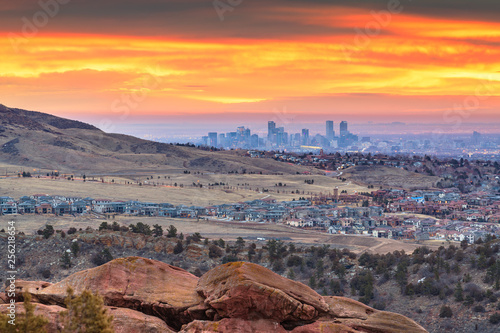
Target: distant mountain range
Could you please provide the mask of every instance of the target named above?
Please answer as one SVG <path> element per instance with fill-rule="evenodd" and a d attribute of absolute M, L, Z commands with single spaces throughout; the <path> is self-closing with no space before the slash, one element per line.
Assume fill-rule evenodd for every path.
<path fill-rule="evenodd" d="M 95 173 L 109 173 L 147 171 L 164 171 L 174 169 L 182 169 L 217 172 L 232 172 L 281 173 L 294 174 L 312 169 L 278 162 L 270 159 L 258 159 L 244 156 L 247 151 L 233 151 L 213 152 L 191 147 L 173 145 L 145 140 L 126 135 L 106 133 L 92 125 L 39 112 L 10 108 L 0 104 L 0 161 L 8 164 L 52 170 Z"/>

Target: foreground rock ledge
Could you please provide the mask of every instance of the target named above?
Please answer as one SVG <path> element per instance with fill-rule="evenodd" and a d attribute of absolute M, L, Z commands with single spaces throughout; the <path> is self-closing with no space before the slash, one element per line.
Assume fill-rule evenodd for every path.
<path fill-rule="evenodd" d="M 148 332 L 241 332 L 306 333 L 321 332 L 325 333 L 346 332 L 384 333 L 428 332 L 414 321 L 402 315 L 376 310 L 356 301 L 341 297 L 323 297 L 304 284 L 287 279 L 257 264 L 238 262 L 218 266 L 208 272 L 199 279 L 186 271 L 158 261 L 137 257 L 128 257 L 114 260 L 104 265 L 76 273 L 61 281 L 52 285 L 41 282 L 23 282 L 18 291 L 26 291 L 33 295 L 33 300 L 41 304 L 36 309 L 50 319 L 49 332 L 57 332 L 58 322 L 58 312 L 62 311 L 67 288 L 71 286 L 77 295 L 86 289 L 99 293 L 104 299 L 110 313 L 115 317 L 114 324 L 117 333 Z M 6 307 L 0 305 L 0 311 L 4 312 Z"/>

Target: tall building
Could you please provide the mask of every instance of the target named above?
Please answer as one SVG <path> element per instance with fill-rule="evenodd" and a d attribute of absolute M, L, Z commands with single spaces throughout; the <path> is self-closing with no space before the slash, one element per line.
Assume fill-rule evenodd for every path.
<path fill-rule="evenodd" d="M 276 141 L 275 143 L 279 146 L 283 145 L 287 142 L 284 141 L 284 127 L 280 127 L 275 130 L 276 136 Z"/>
<path fill-rule="evenodd" d="M 475 145 L 479 145 L 481 143 L 481 139 L 482 137 L 481 133 L 480 133 L 476 131 L 474 131 L 472 137 L 472 143 Z"/>
<path fill-rule="evenodd" d="M 226 146 L 225 145 L 225 135 L 224 133 L 220 133 L 218 137 L 218 145 L 222 147 Z"/>
<path fill-rule="evenodd" d="M 276 123 L 273 121 L 268 121 L 268 141 L 273 142 L 274 135 L 276 132 Z"/>
<path fill-rule="evenodd" d="M 302 144 L 304 145 L 308 145 L 309 143 L 309 129 L 302 129 Z"/>
<path fill-rule="evenodd" d="M 329 120 L 327 121 L 326 122 L 326 138 L 328 142 L 332 140 L 333 140 L 334 136 L 335 136 L 334 127 L 334 122 Z"/>
<path fill-rule="evenodd" d="M 348 132 L 348 125 L 347 121 L 342 121 L 340 124 L 340 135 L 341 137 L 348 136 L 346 135 L 350 132 Z"/>
<path fill-rule="evenodd" d="M 258 148 L 259 146 L 259 138 L 257 134 L 253 134 L 252 136 L 251 134 L 251 142 L 250 146 L 253 148 Z"/>
<path fill-rule="evenodd" d="M 209 133 L 208 134 L 208 143 L 210 146 L 217 147 L 218 132 L 211 132 Z"/>

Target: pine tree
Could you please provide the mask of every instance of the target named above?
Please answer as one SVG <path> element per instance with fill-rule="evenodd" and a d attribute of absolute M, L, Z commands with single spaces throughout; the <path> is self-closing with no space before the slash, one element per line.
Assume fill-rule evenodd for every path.
<path fill-rule="evenodd" d="M 80 248 L 78 242 L 72 242 L 71 247 L 71 251 L 75 257 L 77 257 L 80 250 Z"/>
<path fill-rule="evenodd" d="M 67 269 L 71 267 L 72 266 L 71 259 L 68 252 L 66 251 L 65 251 L 62 256 L 61 259 L 61 267 Z"/>
<path fill-rule="evenodd" d="M 75 296 L 72 289 L 68 287 L 65 303 L 68 310 L 61 313 L 63 328 L 62 333 L 114 333 L 112 326 L 113 317 L 107 314 L 107 311 L 103 304 L 102 298 L 88 290 L 84 290 L 81 295 Z"/>
<path fill-rule="evenodd" d="M 461 302 L 464 301 L 463 294 L 463 290 L 462 286 L 460 282 L 459 281 L 455 290 L 454 297 L 455 295 L 455 299 L 457 302 Z"/>
<path fill-rule="evenodd" d="M 167 238 L 176 238 L 177 236 L 177 228 L 175 226 L 171 225 L 170 225 L 167 231 Z"/>
<path fill-rule="evenodd" d="M 15 333 L 19 332 L 26 333 L 47 333 L 46 326 L 48 324 L 48 320 L 42 316 L 36 315 L 34 313 L 36 305 L 31 303 L 31 295 L 26 292 L 23 295 L 24 300 L 23 305 L 25 312 L 24 314 L 17 314 L 15 322 L 15 325 L 9 324 L 9 320 L 12 320 L 8 316 L 4 314 L 0 314 L 0 332 L 7 333 Z"/>

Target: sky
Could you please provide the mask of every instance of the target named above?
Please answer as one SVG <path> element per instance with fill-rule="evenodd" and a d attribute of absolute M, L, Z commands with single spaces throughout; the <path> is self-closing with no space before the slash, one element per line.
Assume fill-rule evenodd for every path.
<path fill-rule="evenodd" d="M 219 127 L 261 123 L 264 129 L 268 120 L 274 120 L 280 125 L 301 124 L 346 120 L 356 123 L 390 123 L 394 121 L 423 124 L 438 124 L 458 132 L 469 129 L 468 124 L 500 124 L 500 0 L 390 0 L 386 1 L 366 0 L 108 0 L 19 0 L 0 3 L 0 103 L 8 106 L 40 111 L 90 122 L 106 130 L 117 131 L 126 127 L 164 124 L 175 130 L 212 126 Z"/>

